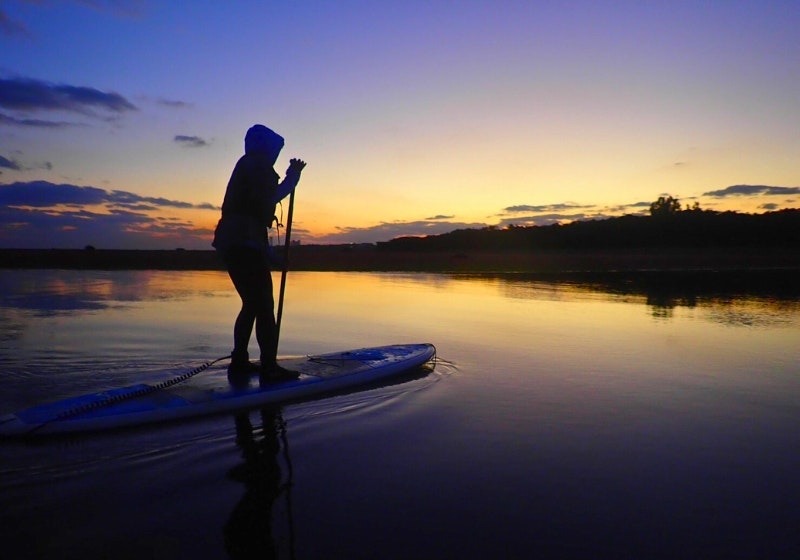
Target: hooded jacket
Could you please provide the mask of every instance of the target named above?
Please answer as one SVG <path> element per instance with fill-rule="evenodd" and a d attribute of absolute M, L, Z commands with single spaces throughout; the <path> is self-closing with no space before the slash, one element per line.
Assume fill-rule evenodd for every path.
<path fill-rule="evenodd" d="M 292 190 L 300 177 L 288 177 L 279 185 L 279 175 L 274 171 L 273 167 L 284 144 L 284 138 L 263 125 L 255 125 L 248 130 L 245 139 L 245 153 L 237 162 L 228 183 L 222 207 L 222 216 L 218 223 L 212 245 L 218 250 L 224 252 L 235 246 L 241 246 L 262 249 L 267 248 L 267 231 L 274 219 L 276 203 Z"/>

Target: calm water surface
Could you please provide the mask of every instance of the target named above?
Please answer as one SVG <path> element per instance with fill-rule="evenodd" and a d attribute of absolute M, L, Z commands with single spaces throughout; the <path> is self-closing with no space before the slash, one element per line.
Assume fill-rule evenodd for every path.
<path fill-rule="evenodd" d="M 331 273 L 292 273 L 289 278 L 280 353 L 298 355 L 401 342 L 433 342 L 441 360 L 432 372 L 393 385 L 267 410 L 108 433 L 27 443 L 0 440 L 0 558 L 235 558 L 244 549 L 261 558 L 785 558 L 800 555 L 800 298 L 797 294 L 669 294 L 591 284 L 538 282 L 519 277 Z M 0 271 L 0 413 L 84 392 L 170 377 L 229 352 L 237 301 L 223 272 Z"/>

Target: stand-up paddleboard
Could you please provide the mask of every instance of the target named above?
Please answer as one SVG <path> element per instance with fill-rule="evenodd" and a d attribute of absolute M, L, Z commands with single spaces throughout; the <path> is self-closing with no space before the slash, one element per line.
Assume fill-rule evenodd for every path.
<path fill-rule="evenodd" d="M 430 344 L 410 344 L 368 348 L 297 358 L 279 359 L 281 366 L 301 373 L 297 380 L 262 384 L 257 374 L 242 383 L 230 384 L 225 365 L 210 369 L 199 375 L 189 374 L 155 385 L 142 384 L 94 393 L 33 407 L 16 413 L 0 417 L 0 436 L 26 436 L 44 434 L 85 432 L 132 426 L 250 408 L 313 397 L 326 393 L 387 379 L 423 365 L 435 357 L 435 347 Z"/>

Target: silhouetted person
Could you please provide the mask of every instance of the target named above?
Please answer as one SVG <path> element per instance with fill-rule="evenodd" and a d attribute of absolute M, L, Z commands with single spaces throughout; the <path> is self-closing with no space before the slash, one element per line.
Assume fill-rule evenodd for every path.
<path fill-rule="evenodd" d="M 275 205 L 295 189 L 306 162 L 292 158 L 283 182 L 279 182 L 279 176 L 273 168 L 284 144 L 284 138 L 265 126 L 258 124 L 248 130 L 245 137 L 245 153 L 237 162 L 229 181 L 222 206 L 222 215 L 215 231 L 213 245 L 221 254 L 233 283 L 242 301 L 242 307 L 234 326 L 234 345 L 229 373 L 233 377 L 245 376 L 258 370 L 258 366 L 249 362 L 248 345 L 255 323 L 256 337 L 260 350 L 262 379 L 267 381 L 297 378 L 297 374 L 277 365 L 277 332 L 274 311 L 273 283 L 270 273 L 270 250 L 267 231 L 275 218 Z"/>

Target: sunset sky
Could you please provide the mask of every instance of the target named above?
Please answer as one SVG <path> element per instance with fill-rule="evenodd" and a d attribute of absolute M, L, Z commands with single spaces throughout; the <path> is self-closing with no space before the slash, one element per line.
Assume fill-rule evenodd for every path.
<path fill-rule="evenodd" d="M 655 1 L 326 1 L 161 2 L 145 0 L 9 0 L 0 4 L 0 247 L 208 248 L 228 177 L 243 148 L 243 133 L 256 122 L 268 125 L 287 139 L 276 169 L 282 176 L 292 156 L 308 161 L 295 201 L 293 236 L 305 244 L 385 241 L 399 235 L 423 235 L 467 227 L 546 224 L 646 212 L 650 203 L 665 193 L 706 209 L 755 212 L 800 206 L 800 4 L 797 0 Z"/>

